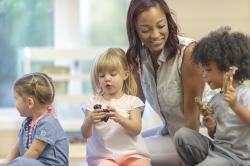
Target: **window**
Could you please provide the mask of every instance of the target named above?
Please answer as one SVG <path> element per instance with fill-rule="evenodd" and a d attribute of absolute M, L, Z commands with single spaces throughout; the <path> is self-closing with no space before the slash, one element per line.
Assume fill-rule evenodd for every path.
<path fill-rule="evenodd" d="M 117 47 L 121 46 L 122 47 L 126 46 L 128 42 L 127 38 L 126 29 L 126 23 L 127 9 L 130 1 L 124 0 L 108 0 L 104 1 L 96 0 L 83 0 L 81 4 L 81 15 L 82 37 L 83 45 L 95 47 L 102 47 L 109 46 L 113 47 L 117 46 Z"/>
<path fill-rule="evenodd" d="M 22 73 L 21 60 L 22 60 L 21 55 L 18 54 L 20 49 L 24 47 L 43 46 L 53 46 L 53 1 L 49 0 L 38 1 L 34 0 L 23 1 L 9 0 L 1 0 L 0 3 L 0 48 L 1 52 L 0 57 L 1 61 L 0 62 L 0 107 L 9 107 L 14 105 L 14 101 L 12 93 L 12 87 L 13 81 L 17 78 L 18 74 Z"/>

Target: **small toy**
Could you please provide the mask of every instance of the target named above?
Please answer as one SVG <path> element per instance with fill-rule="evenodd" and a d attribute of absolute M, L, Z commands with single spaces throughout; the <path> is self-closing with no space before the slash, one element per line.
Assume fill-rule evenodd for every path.
<path fill-rule="evenodd" d="M 225 93 L 227 90 L 230 83 L 231 82 L 233 81 L 233 77 L 235 74 L 235 72 L 239 69 L 235 66 L 231 66 L 229 69 L 229 71 L 225 73 L 223 80 L 223 85 L 221 91 L 221 93 Z"/>
<path fill-rule="evenodd" d="M 96 109 L 101 109 L 105 113 L 105 117 L 101 119 L 102 121 L 107 122 L 109 118 L 109 114 L 107 113 L 111 112 L 107 109 L 103 109 L 102 108 L 102 105 L 100 104 L 96 104 L 96 106 L 95 104 L 93 108 Z"/>
<path fill-rule="evenodd" d="M 203 116 L 206 116 L 210 114 L 213 114 L 214 112 L 212 109 L 202 102 L 202 101 L 200 96 L 196 96 L 195 99 L 195 103 L 197 103 L 200 111 Z"/>

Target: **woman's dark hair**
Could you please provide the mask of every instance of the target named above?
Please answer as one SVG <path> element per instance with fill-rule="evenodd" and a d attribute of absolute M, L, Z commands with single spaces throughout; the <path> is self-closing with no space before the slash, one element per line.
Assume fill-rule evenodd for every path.
<path fill-rule="evenodd" d="M 208 36 L 202 38 L 197 44 L 193 50 L 192 58 L 194 63 L 199 64 L 206 66 L 209 61 L 215 62 L 221 71 L 228 71 L 231 66 L 239 67 L 234 76 L 234 79 L 242 81 L 250 78 L 250 40 L 249 36 L 239 32 L 230 32 L 231 28 L 227 26 L 228 27 L 223 27 L 219 29 L 208 34 Z"/>
<path fill-rule="evenodd" d="M 139 36 L 136 31 L 136 24 L 135 26 L 138 17 L 141 13 L 153 7 L 159 6 L 164 13 L 165 13 L 168 24 L 169 34 L 167 41 L 165 45 L 167 48 L 170 54 L 168 58 L 169 59 L 173 57 L 177 54 L 178 50 L 179 41 L 177 36 L 178 30 L 177 26 L 175 22 L 172 17 L 170 10 L 168 6 L 164 0 L 131 0 L 128 11 L 127 16 L 127 32 L 129 43 L 129 47 L 126 54 L 128 61 L 129 64 L 132 65 L 133 70 L 138 70 L 141 65 L 142 61 L 142 57 L 145 56 L 143 50 Z"/>

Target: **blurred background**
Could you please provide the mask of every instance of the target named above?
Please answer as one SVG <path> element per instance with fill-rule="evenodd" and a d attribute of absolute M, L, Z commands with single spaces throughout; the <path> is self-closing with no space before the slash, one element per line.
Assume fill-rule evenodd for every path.
<path fill-rule="evenodd" d="M 85 145 L 80 133 L 80 127 L 82 123 L 83 117 L 81 110 L 81 105 L 88 96 L 91 95 L 91 85 L 89 77 L 89 73 L 92 61 L 95 55 L 99 54 L 108 47 L 120 47 L 126 49 L 128 45 L 126 30 L 126 17 L 129 0 L 17 0 L 0 0 L 0 158 L 7 154 L 13 144 L 16 140 L 21 121 L 23 120 L 16 111 L 14 105 L 14 98 L 12 92 L 12 86 L 15 79 L 20 76 L 26 73 L 38 71 L 46 72 L 54 79 L 56 86 L 56 97 L 54 106 L 58 114 L 58 117 L 69 137 L 71 141 L 70 148 L 70 160 L 72 166 L 81 165 L 85 157 Z M 171 8 L 180 30 L 180 34 L 199 40 L 203 36 L 221 26 L 230 25 L 234 31 L 240 31 L 250 35 L 250 1 L 246 0 L 209 0 L 166 0 Z M 148 128 L 160 123 L 158 117 L 150 112 L 150 106 L 148 106 L 143 117 L 143 128 Z M 206 96 L 210 96 L 209 92 Z"/>

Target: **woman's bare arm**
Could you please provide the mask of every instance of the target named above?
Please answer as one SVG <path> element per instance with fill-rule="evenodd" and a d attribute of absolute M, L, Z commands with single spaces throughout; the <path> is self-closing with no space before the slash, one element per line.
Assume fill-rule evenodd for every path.
<path fill-rule="evenodd" d="M 195 97 L 198 96 L 202 96 L 202 95 L 204 88 L 205 83 L 202 74 L 202 70 L 200 66 L 193 64 L 191 56 L 192 54 L 192 50 L 195 44 L 196 43 L 191 43 L 185 50 L 183 60 L 181 71 L 182 80 L 184 93 L 184 116 L 186 123 L 186 127 L 187 127 L 194 130 L 198 130 L 199 128 L 200 120 L 199 122 L 200 114 L 197 104 L 195 102 Z"/>

